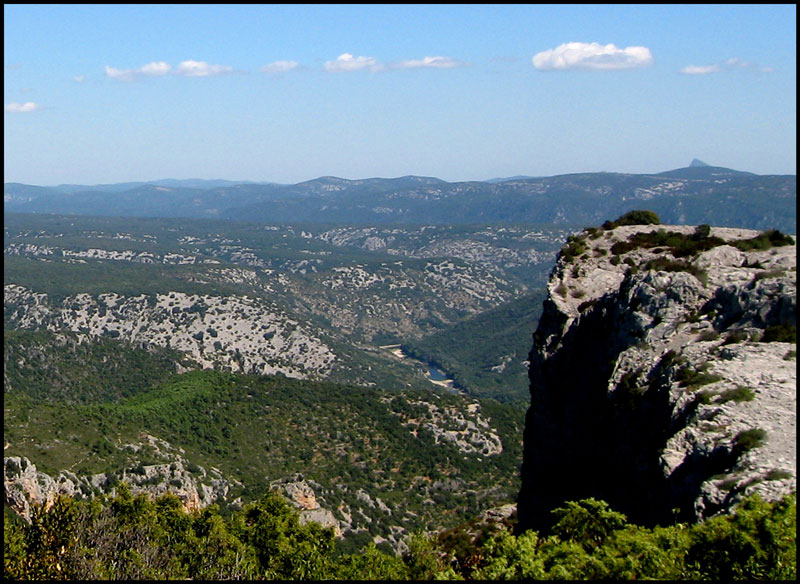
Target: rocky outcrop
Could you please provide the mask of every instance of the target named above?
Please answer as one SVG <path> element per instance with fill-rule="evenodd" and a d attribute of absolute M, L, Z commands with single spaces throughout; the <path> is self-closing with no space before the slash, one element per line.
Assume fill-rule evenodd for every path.
<path fill-rule="evenodd" d="M 310 522 L 319 523 L 322 527 L 334 529 L 334 535 L 338 538 L 342 538 L 342 526 L 330 510 L 322 507 L 317 498 L 315 490 L 320 491 L 323 487 L 314 481 L 306 481 L 300 474 L 270 482 L 270 486 L 282 493 L 298 511 L 300 524 L 304 525 Z M 348 528 L 349 524 L 344 526 Z"/>
<path fill-rule="evenodd" d="M 639 524 L 693 521 L 730 509 L 741 497 L 756 491 L 769 500 L 796 489 L 796 245 L 747 250 L 735 241 L 757 237 L 757 232 L 739 229 L 644 225 L 586 230 L 565 246 L 551 275 L 548 294 L 530 355 L 531 404 L 526 419 L 521 489 L 518 500 L 519 530 L 545 528 L 551 519 L 549 511 L 565 501 L 591 497 L 601 498 Z M 675 247 L 682 240 L 693 245 Z"/>
<path fill-rule="evenodd" d="M 76 498 L 89 498 L 104 493 L 114 496 L 118 482 L 127 482 L 133 495 L 144 494 L 154 498 L 167 493 L 176 494 L 187 511 L 203 508 L 211 504 L 228 501 L 231 487 L 243 485 L 234 479 L 229 481 L 215 468 L 206 469 L 183 458 L 183 451 L 162 440 L 142 432 L 138 443 L 120 445 L 119 448 L 133 453 L 147 452 L 150 459 L 154 453 L 165 462 L 154 464 L 143 464 L 140 460 L 118 473 L 100 473 L 80 476 L 68 470 L 63 470 L 53 476 L 40 471 L 28 458 L 17 456 L 4 457 L 4 502 L 26 520 L 30 520 L 31 504 L 44 504 L 48 507 L 60 494 Z"/>
<path fill-rule="evenodd" d="M 50 505 L 58 495 L 81 496 L 80 486 L 82 482 L 73 473 L 63 472 L 55 479 L 48 475 L 37 470 L 36 466 L 24 457 L 4 457 L 4 503 L 27 521 L 30 521 L 31 504 L 41 504 Z"/>

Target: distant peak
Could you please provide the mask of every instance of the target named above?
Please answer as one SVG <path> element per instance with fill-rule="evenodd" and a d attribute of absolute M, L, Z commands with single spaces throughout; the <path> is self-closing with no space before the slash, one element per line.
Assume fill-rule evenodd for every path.
<path fill-rule="evenodd" d="M 710 165 L 698 159 L 694 158 L 691 162 L 689 166 L 690 167 L 709 167 Z"/>

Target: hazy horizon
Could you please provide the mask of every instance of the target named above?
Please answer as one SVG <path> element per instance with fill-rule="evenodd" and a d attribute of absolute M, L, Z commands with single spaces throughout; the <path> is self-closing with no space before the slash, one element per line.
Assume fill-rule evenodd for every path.
<path fill-rule="evenodd" d="M 106 185 L 114 185 L 128 183 L 154 183 L 166 181 L 184 182 L 189 181 L 204 181 L 208 182 L 221 181 L 240 184 L 245 183 L 283 185 L 289 186 L 323 178 L 333 178 L 354 181 L 377 179 L 390 180 L 410 176 L 439 179 L 449 183 L 468 182 L 485 182 L 508 179 L 519 177 L 535 179 L 552 177 L 573 174 L 602 173 L 609 174 L 633 174 L 652 175 L 688 167 L 688 163 L 683 166 L 672 168 L 640 173 L 618 173 L 614 171 L 581 171 L 548 175 L 530 175 L 514 174 L 506 176 L 499 176 L 482 179 L 458 180 L 447 180 L 434 176 L 416 174 L 397 176 L 372 176 L 350 177 L 336 176 L 328 174 L 311 177 L 295 182 L 282 182 L 263 180 L 242 179 L 226 178 L 222 177 L 204 178 L 193 176 L 183 178 L 169 177 L 123 181 L 112 183 L 64 183 L 52 184 L 22 183 L 18 181 L 3 181 L 9 183 L 25 184 L 30 186 L 51 187 L 82 186 L 94 187 Z M 762 176 L 774 175 L 778 176 L 787 175 L 792 176 L 796 173 L 770 173 L 766 174 L 752 173 Z M 708 166 L 727 168 L 725 165 L 709 164 Z M 746 169 L 730 168 L 737 171 L 752 172 Z"/>

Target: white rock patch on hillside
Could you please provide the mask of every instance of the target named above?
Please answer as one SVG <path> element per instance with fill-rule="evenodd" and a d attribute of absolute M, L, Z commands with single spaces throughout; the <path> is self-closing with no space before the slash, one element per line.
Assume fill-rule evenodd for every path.
<path fill-rule="evenodd" d="M 20 329 L 44 327 L 53 331 L 64 329 L 96 335 L 105 335 L 132 342 L 172 348 L 186 353 L 206 369 L 218 366 L 232 370 L 265 374 L 281 374 L 294 378 L 323 377 L 328 374 L 337 357 L 332 350 L 315 334 L 266 301 L 242 296 L 223 297 L 175 292 L 150 296 L 144 295 L 129 297 L 112 293 L 93 296 L 85 293 L 68 297 L 58 305 L 52 304 L 46 295 L 35 293 L 21 286 L 11 284 L 5 286 L 4 300 L 7 308 L 11 307 L 11 318 Z"/>

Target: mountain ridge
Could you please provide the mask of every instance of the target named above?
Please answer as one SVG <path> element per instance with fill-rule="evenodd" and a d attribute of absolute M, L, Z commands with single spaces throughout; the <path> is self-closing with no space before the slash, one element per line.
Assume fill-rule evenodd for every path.
<path fill-rule="evenodd" d="M 529 224 L 588 225 L 642 207 L 650 208 L 670 224 L 705 224 L 754 229 L 776 228 L 791 233 L 796 232 L 796 175 L 756 175 L 722 167 L 696 166 L 655 174 L 579 173 L 540 178 L 524 178 L 495 183 L 472 181 L 451 183 L 430 177 L 369 178 L 358 181 L 327 176 L 292 185 L 242 184 L 205 189 L 146 185 L 115 193 L 92 191 L 65 193 L 49 188 L 7 183 L 4 188 L 4 211 L 20 212 L 149 217 L 214 218 L 236 221 L 293 223 L 402 224 L 489 224 L 496 225 Z"/>
<path fill-rule="evenodd" d="M 56 185 L 37 185 L 15 181 L 6 181 L 4 185 L 18 185 L 58 190 L 64 192 L 119 190 L 126 190 L 146 185 L 184 187 L 205 189 L 241 185 L 295 186 L 316 181 L 328 180 L 358 183 L 373 181 L 391 181 L 412 180 L 451 184 L 474 182 L 490 184 L 517 180 L 552 178 L 581 174 L 610 174 L 656 176 L 694 168 L 712 168 L 736 174 L 744 174 L 758 176 L 794 176 L 787 173 L 773 173 L 761 174 L 708 164 L 694 157 L 688 166 L 654 173 L 636 173 L 612 171 L 597 171 L 562 173 L 553 175 L 517 175 L 480 180 L 455 180 L 449 181 L 435 177 L 419 175 L 405 175 L 393 177 L 370 176 L 352 179 L 330 175 L 322 175 L 294 183 L 286 183 L 271 181 L 189 178 L 183 179 L 167 178 L 137 181 L 126 181 L 115 183 L 82 184 L 76 183 L 63 183 Z"/>

